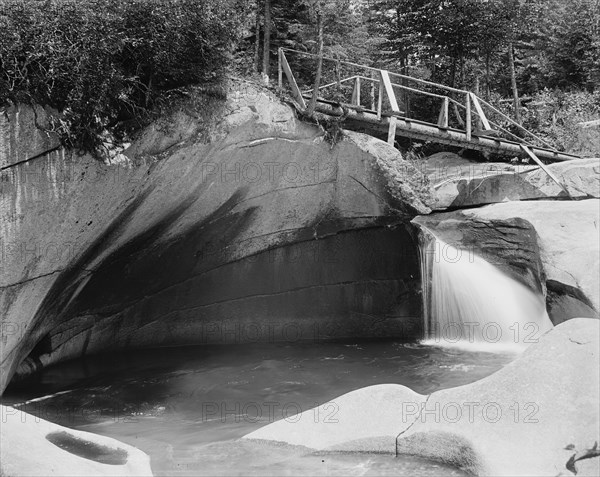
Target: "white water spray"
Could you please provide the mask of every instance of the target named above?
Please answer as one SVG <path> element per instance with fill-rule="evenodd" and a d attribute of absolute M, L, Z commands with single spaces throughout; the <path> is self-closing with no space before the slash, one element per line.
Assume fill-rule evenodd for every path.
<path fill-rule="evenodd" d="M 423 285 L 423 302 L 425 326 L 425 343 L 446 346 L 466 347 L 486 351 L 509 350 L 519 351 L 537 341 L 543 333 L 552 328 L 543 297 L 536 294 L 524 285 L 514 280 L 470 250 L 458 249 L 436 238 L 424 228 L 421 234 L 421 262 Z"/>

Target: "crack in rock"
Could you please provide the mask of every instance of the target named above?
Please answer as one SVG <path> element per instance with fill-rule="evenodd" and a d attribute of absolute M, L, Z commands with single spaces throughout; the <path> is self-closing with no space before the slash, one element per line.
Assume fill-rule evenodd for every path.
<path fill-rule="evenodd" d="M 418 414 L 410 425 L 400 432 L 396 437 L 396 445 L 395 454 L 397 458 L 398 456 L 398 441 L 402 435 L 409 431 L 417 422 L 420 418 L 430 399 L 432 395 L 433 394 L 428 394 L 425 401 L 426 402 L 422 403 L 422 404 Z"/>

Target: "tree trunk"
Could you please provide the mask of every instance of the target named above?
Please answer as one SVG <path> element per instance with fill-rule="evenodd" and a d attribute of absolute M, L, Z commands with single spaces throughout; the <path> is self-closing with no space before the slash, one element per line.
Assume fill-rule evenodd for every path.
<path fill-rule="evenodd" d="M 309 116 L 313 114 L 315 109 L 318 97 L 322 71 L 323 53 L 323 19 L 322 14 L 319 10 L 317 13 L 318 47 L 318 57 L 317 70 L 315 80 L 313 87 L 313 92 L 307 109 L 307 113 Z"/>
<path fill-rule="evenodd" d="M 485 75 L 486 87 L 486 92 L 485 90 L 486 96 L 485 100 L 489 100 L 490 96 L 491 87 L 490 86 L 490 54 L 488 51 L 486 54 L 486 65 L 485 63 L 486 71 Z"/>
<path fill-rule="evenodd" d="M 517 123 L 521 124 L 520 107 L 519 95 L 517 86 L 515 65 L 514 60 L 514 55 L 513 46 L 512 42 L 508 45 L 509 64 L 512 90 L 513 98 L 515 113 L 515 119 Z"/>
<path fill-rule="evenodd" d="M 265 0 L 264 23 L 264 32 L 263 55 L 263 74 L 269 76 L 270 54 L 270 46 L 271 24 L 271 0 Z"/>
<path fill-rule="evenodd" d="M 456 74 L 457 64 L 457 60 L 456 56 L 453 56 L 452 60 L 451 71 L 451 87 L 453 87 L 453 89 L 456 85 Z"/>
<path fill-rule="evenodd" d="M 257 2 L 257 6 L 255 28 L 255 36 L 254 55 L 253 72 L 258 73 L 260 65 L 260 11 L 259 2 Z"/>
<path fill-rule="evenodd" d="M 411 96 L 409 90 L 404 90 L 405 116 L 407 117 L 411 117 Z M 402 73 L 407 76 L 409 75 L 408 60 L 406 56 L 402 61 Z M 406 86 L 410 86 L 408 79 L 403 79 L 402 84 Z"/>

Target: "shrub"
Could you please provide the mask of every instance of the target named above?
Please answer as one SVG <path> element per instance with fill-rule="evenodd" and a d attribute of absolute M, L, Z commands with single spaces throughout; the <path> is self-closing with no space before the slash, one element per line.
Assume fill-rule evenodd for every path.
<path fill-rule="evenodd" d="M 239 34 L 244 0 L 97 0 L 91 1 L 49 0 L 2 1 L 0 8 L 0 104 L 35 103 L 55 108 L 62 113 L 52 123 L 64 146 L 97 153 L 101 142 L 101 135 L 107 129 L 119 135 L 131 128 L 144 126 L 168 99 L 172 90 L 192 84 L 218 84 L 222 82 Z"/>
<path fill-rule="evenodd" d="M 533 103 L 524 118 L 524 126 L 536 130 L 558 149 L 568 151 L 577 146 L 578 130 L 578 123 L 600 119 L 600 91 L 593 92 L 581 91 L 566 92 L 559 90 L 552 91 L 547 89 L 538 93 L 534 96 Z M 594 154 L 600 154 L 600 151 L 588 151 Z"/>
<path fill-rule="evenodd" d="M 569 91 L 544 89 L 534 94 L 528 102 L 521 107 L 522 126 L 542 139 L 551 146 L 559 151 L 574 152 L 578 147 L 578 123 L 600 119 L 600 91 L 591 92 L 585 91 Z M 514 134 L 529 141 L 538 142 L 498 116 L 492 113 L 489 118 Z M 514 117 L 514 109 L 511 101 L 503 101 L 499 95 L 494 94 L 489 100 L 494 106 L 509 116 Z M 600 154 L 600 151 L 587 151 L 594 155 Z"/>

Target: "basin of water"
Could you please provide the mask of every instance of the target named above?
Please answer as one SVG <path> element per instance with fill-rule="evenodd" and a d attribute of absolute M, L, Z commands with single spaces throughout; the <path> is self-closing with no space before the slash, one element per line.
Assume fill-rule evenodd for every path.
<path fill-rule="evenodd" d="M 422 394 L 474 382 L 496 371 L 516 357 L 512 352 L 493 353 L 393 341 L 335 343 L 252 344 L 233 346 L 210 346 L 147 350 L 86 358 L 50 367 L 16 386 L 9 387 L 2 399 L 3 404 L 11 405 L 58 424 L 115 438 L 149 453 L 154 475 L 410 475 L 415 477 L 465 475 L 456 469 L 422 459 L 403 456 L 330 454 L 312 453 L 304 449 L 273 446 L 237 440 L 242 436 L 273 421 L 290 417 L 352 390 L 375 384 L 394 383 L 405 385 Z"/>

